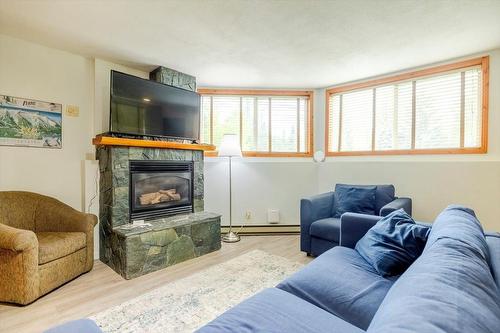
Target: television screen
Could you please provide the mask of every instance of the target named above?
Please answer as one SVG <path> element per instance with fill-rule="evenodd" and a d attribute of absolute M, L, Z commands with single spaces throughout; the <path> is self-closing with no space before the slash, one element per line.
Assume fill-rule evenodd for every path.
<path fill-rule="evenodd" d="M 200 97 L 197 93 L 115 71 L 111 71 L 110 129 L 111 133 L 152 136 L 163 136 L 193 140 L 199 140 L 200 124 Z"/>

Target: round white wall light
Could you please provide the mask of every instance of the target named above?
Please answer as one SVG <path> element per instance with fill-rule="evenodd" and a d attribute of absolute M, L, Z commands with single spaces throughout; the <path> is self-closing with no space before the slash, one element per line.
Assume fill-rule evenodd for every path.
<path fill-rule="evenodd" d="M 315 162 L 324 162 L 325 160 L 325 153 L 323 151 L 319 150 L 315 152 L 313 158 Z"/>

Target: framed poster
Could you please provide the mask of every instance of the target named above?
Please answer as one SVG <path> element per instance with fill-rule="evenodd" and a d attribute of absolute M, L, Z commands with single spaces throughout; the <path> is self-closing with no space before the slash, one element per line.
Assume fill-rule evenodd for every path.
<path fill-rule="evenodd" d="M 40 101 L 3 95 L 0 95 L 0 145 L 33 147 L 52 148 L 62 148 L 62 105 L 54 103 Z"/>

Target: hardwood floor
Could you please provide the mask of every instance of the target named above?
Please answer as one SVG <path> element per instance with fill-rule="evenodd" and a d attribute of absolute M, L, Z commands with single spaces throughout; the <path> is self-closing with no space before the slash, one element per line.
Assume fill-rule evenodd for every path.
<path fill-rule="evenodd" d="M 285 257 L 291 260 L 303 263 L 308 263 L 312 259 L 299 251 L 299 235 L 281 235 L 279 236 L 244 236 L 240 242 L 231 244 L 223 244 L 221 250 L 132 280 L 125 280 L 100 261 L 96 261 L 93 270 L 66 284 L 31 304 L 24 307 L 2 303 L 0 303 L 0 332 L 39 332 L 65 321 L 89 316 L 171 282 L 182 278 L 228 260 L 255 249 L 260 249 L 269 253 Z"/>

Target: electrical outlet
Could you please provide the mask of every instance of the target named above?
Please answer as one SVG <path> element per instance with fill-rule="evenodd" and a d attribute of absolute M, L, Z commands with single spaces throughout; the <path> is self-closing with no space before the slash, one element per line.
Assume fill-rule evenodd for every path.
<path fill-rule="evenodd" d="M 245 218 L 246 220 L 250 220 L 252 217 L 252 212 L 250 211 L 246 211 L 245 216 Z"/>

